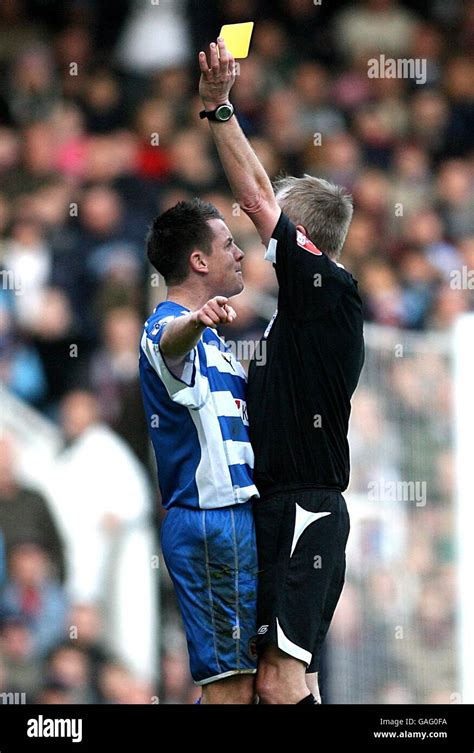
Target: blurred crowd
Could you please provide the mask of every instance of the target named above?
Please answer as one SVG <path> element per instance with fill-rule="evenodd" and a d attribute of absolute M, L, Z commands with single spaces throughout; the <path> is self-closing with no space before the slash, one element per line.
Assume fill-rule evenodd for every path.
<path fill-rule="evenodd" d="M 354 195 L 355 214 L 341 260 L 358 280 L 367 321 L 414 330 L 448 331 L 458 315 L 474 308 L 474 289 L 453 284 L 453 273 L 474 269 L 474 1 L 468 0 L 323 2 L 319 5 L 309 0 L 162 0 L 155 2 L 124 0 L 2 0 L 0 10 L 0 380 L 14 394 L 60 426 L 69 450 L 88 427 L 109 432 L 106 444 L 153 475 L 139 388 L 137 354 L 142 321 L 165 294 L 164 284 L 146 265 L 143 237 L 153 217 L 177 201 L 197 195 L 221 208 L 238 243 L 245 251 L 246 290 L 236 300 L 237 322 L 226 334 L 234 340 L 258 338 L 272 312 L 277 286 L 252 225 L 231 199 L 206 123 L 199 120 L 197 52 L 216 37 L 222 23 L 257 19 L 250 57 L 240 63 L 232 98 L 243 127 L 270 176 L 310 173 L 346 186 Z M 69 602 L 62 545 L 44 499 L 7 476 L 0 489 L 0 517 L 8 560 L 1 606 L 3 620 L 0 635 L 0 688 L 28 688 L 43 701 L 77 698 L 117 702 L 153 693 L 133 679 L 101 643 L 101 614 L 95 600 Z M 184 701 L 191 697 L 182 634 L 176 626 L 174 601 L 164 575 L 164 645 L 161 699 Z M 368 59 L 384 56 L 426 60 L 426 83 L 407 78 L 368 78 Z M 20 520 L 39 520 L 11 545 L 6 507 L 15 498 L 12 532 Z M 68 423 L 78 399 L 87 415 L 86 425 L 72 430 Z M 393 378 L 410 401 L 410 368 Z M 83 642 L 70 641 L 66 626 L 83 624 Z M 388 430 L 383 441 L 391 446 L 401 442 Z M 378 411 L 370 395 L 360 409 Z M 106 509 L 101 523 L 113 525 Z M 419 424 L 420 437 L 430 430 Z"/>

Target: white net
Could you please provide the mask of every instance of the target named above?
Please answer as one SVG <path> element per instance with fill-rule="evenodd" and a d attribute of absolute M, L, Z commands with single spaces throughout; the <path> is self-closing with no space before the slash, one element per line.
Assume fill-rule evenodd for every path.
<path fill-rule="evenodd" d="M 352 471 L 350 486 L 346 494 L 352 526 L 348 549 L 348 568 L 345 588 L 330 631 L 327 650 L 328 677 L 326 701 L 334 703 L 452 703 L 460 700 L 460 680 L 456 671 L 456 591 L 453 422 L 453 374 L 450 336 L 436 333 L 416 333 L 366 325 L 366 360 L 360 384 L 353 400 L 350 437 Z"/>

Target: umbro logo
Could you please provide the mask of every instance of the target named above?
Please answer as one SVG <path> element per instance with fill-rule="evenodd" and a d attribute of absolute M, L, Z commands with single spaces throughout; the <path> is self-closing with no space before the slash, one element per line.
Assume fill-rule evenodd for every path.
<path fill-rule="evenodd" d="M 267 633 L 269 626 L 270 625 L 263 625 L 258 629 L 257 633 L 260 635 Z"/>
<path fill-rule="evenodd" d="M 232 358 L 230 354 L 226 354 L 222 353 L 222 356 L 226 362 L 230 365 L 233 370 L 235 371 L 235 368 L 233 362 L 232 363 Z"/>

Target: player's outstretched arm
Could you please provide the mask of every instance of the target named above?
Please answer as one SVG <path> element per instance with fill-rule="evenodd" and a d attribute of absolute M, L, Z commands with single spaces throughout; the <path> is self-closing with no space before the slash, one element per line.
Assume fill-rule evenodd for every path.
<path fill-rule="evenodd" d="M 263 167 L 240 127 L 235 116 L 226 122 L 217 122 L 209 121 L 222 165 L 227 176 L 232 193 L 239 204 L 252 220 L 264 244 L 267 245 L 281 212 L 276 200 L 270 180 Z M 229 94 L 235 80 L 235 66 L 233 56 L 227 51 L 224 41 L 220 39 L 216 43 L 210 44 L 209 62 L 204 51 L 199 53 L 199 61 L 201 76 L 199 91 L 206 111 L 213 111 L 220 105 L 229 102 Z"/>
<path fill-rule="evenodd" d="M 169 323 L 166 327 L 161 338 L 160 344 L 161 352 L 165 358 L 177 362 L 184 359 L 187 355 L 197 344 L 201 337 L 202 333 L 206 327 L 215 327 L 220 323 L 231 323 L 236 317 L 236 313 L 228 303 L 228 299 L 223 296 L 217 296 L 208 301 L 200 309 L 177 318 Z"/>

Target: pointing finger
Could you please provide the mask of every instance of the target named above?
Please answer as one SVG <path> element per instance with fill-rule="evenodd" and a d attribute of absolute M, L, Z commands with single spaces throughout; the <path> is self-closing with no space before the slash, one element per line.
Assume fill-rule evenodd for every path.
<path fill-rule="evenodd" d="M 228 300 L 228 298 L 224 296 L 215 296 L 215 298 L 214 299 L 219 306 L 224 306 L 224 304 L 226 304 Z"/>
<path fill-rule="evenodd" d="M 237 315 L 234 309 L 229 305 L 225 305 L 224 307 L 227 313 L 227 321 L 230 322 L 234 321 L 236 319 Z"/>

